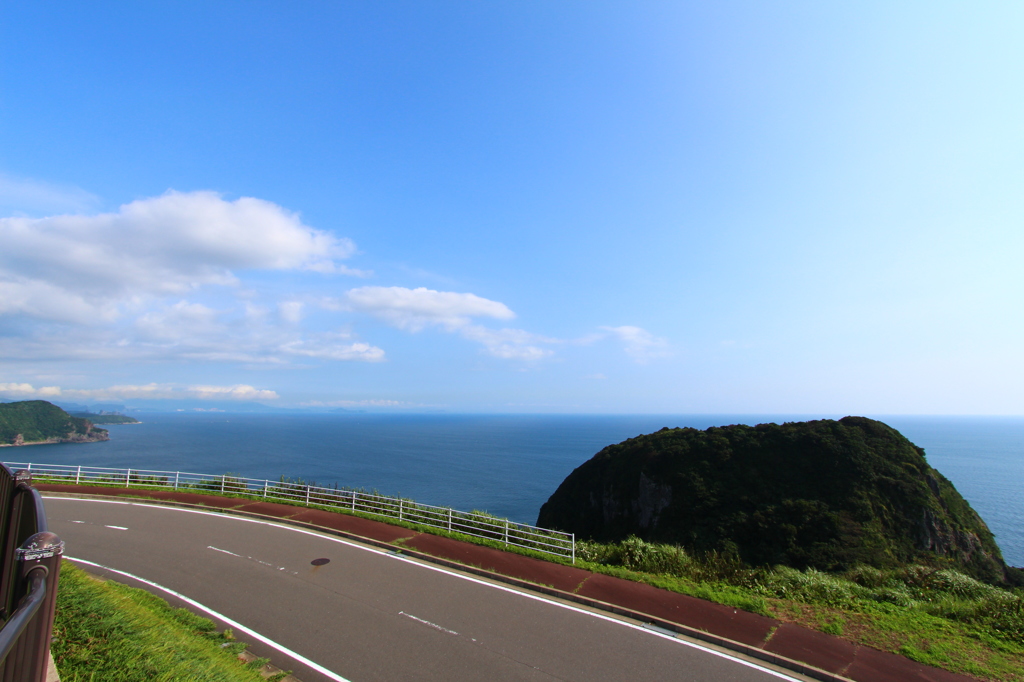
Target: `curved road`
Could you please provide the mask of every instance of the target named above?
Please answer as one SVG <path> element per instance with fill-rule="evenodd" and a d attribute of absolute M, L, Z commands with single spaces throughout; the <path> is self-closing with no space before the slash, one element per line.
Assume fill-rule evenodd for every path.
<path fill-rule="evenodd" d="M 66 541 L 66 555 L 138 576 L 190 598 L 320 665 L 330 673 L 320 672 L 240 633 L 240 640 L 253 642 L 252 651 L 295 673 L 303 682 L 346 679 L 351 681 L 434 680 L 449 682 L 492 680 L 578 680 L 582 681 L 657 680 L 748 682 L 809 679 L 790 673 L 783 673 L 633 623 L 328 535 L 276 523 L 210 512 L 147 504 L 51 497 L 44 499 L 50 528 Z M 83 565 L 94 573 L 133 585 L 126 576 Z M 166 597 L 151 586 L 139 585 Z"/>

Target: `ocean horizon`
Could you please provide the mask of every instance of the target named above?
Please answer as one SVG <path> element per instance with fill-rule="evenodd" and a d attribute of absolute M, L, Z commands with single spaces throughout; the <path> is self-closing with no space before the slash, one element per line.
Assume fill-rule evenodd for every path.
<path fill-rule="evenodd" d="M 142 424 L 103 426 L 110 430 L 110 441 L 85 444 L 52 444 L 5 450 L 3 459 L 10 461 L 237 475 L 257 479 L 299 478 L 318 484 L 362 488 L 464 510 L 482 510 L 520 522 L 535 523 L 540 507 L 569 473 L 605 446 L 667 426 L 700 428 L 839 417 L 844 415 L 603 415 L 296 413 L 138 412 Z M 949 479 L 989 525 L 1008 563 L 1024 567 L 1024 502 L 1019 494 L 1024 480 L 1024 417 L 864 415 L 887 423 L 926 451 L 928 462 Z"/>

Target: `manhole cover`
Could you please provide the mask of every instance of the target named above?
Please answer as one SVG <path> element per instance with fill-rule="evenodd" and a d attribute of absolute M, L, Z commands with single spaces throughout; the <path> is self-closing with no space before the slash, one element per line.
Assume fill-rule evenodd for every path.
<path fill-rule="evenodd" d="M 311 561 L 312 566 L 321 566 L 326 564 L 330 562 L 330 559 L 326 558 L 318 558 Z"/>

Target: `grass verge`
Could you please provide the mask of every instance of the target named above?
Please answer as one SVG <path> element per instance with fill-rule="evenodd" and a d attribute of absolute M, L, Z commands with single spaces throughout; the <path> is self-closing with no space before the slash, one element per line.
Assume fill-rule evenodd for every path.
<path fill-rule="evenodd" d="M 214 623 L 185 609 L 172 608 L 166 601 L 143 590 L 96 578 L 65 561 L 62 565 L 58 591 L 56 615 L 51 650 L 62 682 L 264 682 L 258 670 L 266 662 L 263 658 L 244 665 L 237 656 L 247 645 L 233 641 L 230 631 L 216 633 Z"/>
<path fill-rule="evenodd" d="M 860 644 L 907 657 L 924 664 L 988 680 L 1024 682 L 1024 591 L 988 585 L 947 567 L 910 566 L 887 570 L 861 566 L 838 574 L 784 567 L 749 567 L 730 557 L 713 553 L 693 557 L 680 547 L 649 543 L 634 537 L 616 544 L 577 542 L 578 566 L 732 606 L 824 632 Z"/>

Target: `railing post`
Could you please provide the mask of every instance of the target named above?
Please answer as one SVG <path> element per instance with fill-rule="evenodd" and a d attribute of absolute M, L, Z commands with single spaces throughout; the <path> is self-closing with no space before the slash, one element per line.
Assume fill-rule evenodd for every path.
<path fill-rule="evenodd" d="M 516 523 L 518 537 L 525 538 L 521 541 L 532 543 L 531 537 L 538 536 L 533 530 L 543 531 L 542 536 L 548 540 L 539 544 L 547 548 L 539 550 L 564 557 L 567 553 L 574 565 L 576 561 L 575 535 L 571 533 L 557 533 L 557 542 L 555 536 L 533 526 L 522 526 Z M 397 499 L 397 517 L 399 521 L 405 521 L 405 505 L 402 497 L 371 495 L 368 502 L 364 503 L 364 510 L 372 514 L 389 516 L 392 503 Z M 419 518 L 417 522 L 454 532 L 455 522 L 455 508 L 444 508 L 425 505 L 424 509 L 436 510 L 420 518 L 413 513 L 413 519 Z M 475 524 L 481 523 L 492 531 L 484 530 L 484 537 L 493 537 L 490 533 L 497 527 L 502 529 L 501 541 L 508 545 L 518 544 L 512 542 L 512 521 L 504 519 L 504 526 L 499 526 L 497 520 L 488 517 L 481 520 L 469 513 L 460 512 L 468 520 L 466 528 L 475 528 Z M 344 493 L 351 496 L 350 507 L 353 512 L 359 512 L 359 494 L 356 490 L 344 491 L 336 488 L 336 494 L 325 493 L 318 503 L 338 507 L 348 506 L 343 499 Z M 47 473 L 47 465 L 35 465 L 31 463 L 24 463 L 25 469 L 18 472 L 17 481 L 29 481 L 32 471 Z M 287 498 L 294 500 L 303 499 L 297 493 L 298 484 L 282 484 L 282 494 Z M 75 484 L 79 485 L 83 484 L 83 476 L 96 475 L 82 469 L 87 467 L 79 465 L 75 468 Z M 109 473 L 106 479 L 100 478 L 116 485 L 116 473 L 120 469 L 101 469 Z M 313 503 L 312 486 L 306 484 L 305 505 L 309 506 Z M 173 487 L 176 492 L 182 484 L 180 477 L 182 472 L 175 472 Z M 220 492 L 227 493 L 227 474 L 219 475 L 221 481 Z M 263 499 L 269 499 L 270 479 L 264 479 Z M 126 468 L 125 487 L 130 489 L 132 469 Z M 138 470 L 135 481 L 144 481 L 146 470 Z M 203 475 L 199 480 L 204 482 L 218 475 Z M 437 518 L 447 510 L 447 519 Z M 17 545 L 7 547 L 7 551 L 13 552 Z M 247 482 L 242 489 L 251 493 Z M 0 584 L 9 579 L 9 577 L 0 577 Z M 63 474 L 70 478 L 70 471 Z M 164 482 L 169 482 L 169 478 L 162 478 Z M 569 546 L 558 544 L 565 541 Z M 4 679 L 0 672 L 0 682 Z M 4 617 L 0 612 L 0 621 Z M 74 465 L 67 465 L 68 470 Z M 9 581 L 7 589 L 11 589 Z"/>

